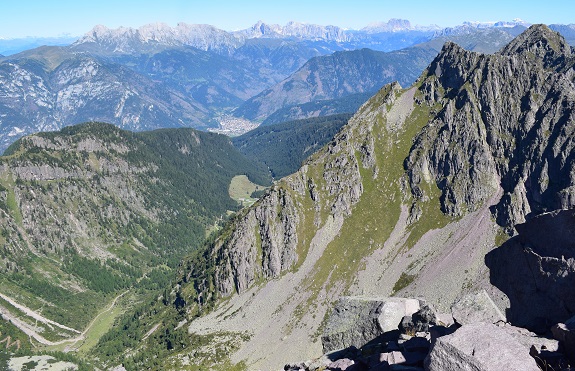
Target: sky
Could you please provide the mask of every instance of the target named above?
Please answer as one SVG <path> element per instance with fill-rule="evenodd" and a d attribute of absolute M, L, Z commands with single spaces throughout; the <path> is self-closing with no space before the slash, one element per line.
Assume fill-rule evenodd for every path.
<path fill-rule="evenodd" d="M 200 0 L 97 0 L 93 1 L 75 0 L 0 0 L 0 38 L 17 38 L 29 36 L 53 37 L 66 35 L 81 36 L 99 24 L 113 29 L 122 26 L 136 28 L 145 24 L 159 22 L 174 26 L 180 22 L 192 24 L 208 24 L 230 31 L 248 28 L 260 20 L 266 23 L 284 25 L 289 21 L 327 25 L 334 25 L 345 28 L 360 29 L 374 22 L 385 22 L 392 18 L 407 19 L 413 24 L 424 25 L 435 24 L 444 27 L 454 26 L 467 21 L 498 21 L 519 18 L 531 23 L 560 24 L 575 24 L 575 0 L 522 0 L 476 0 L 472 1 L 452 0 L 342 0 Z"/>

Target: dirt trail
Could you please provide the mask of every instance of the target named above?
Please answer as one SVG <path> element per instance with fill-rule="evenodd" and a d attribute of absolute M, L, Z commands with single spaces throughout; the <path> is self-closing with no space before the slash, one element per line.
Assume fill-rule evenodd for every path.
<path fill-rule="evenodd" d="M 0 298 L 6 301 L 18 309 L 23 312 L 28 316 L 33 318 L 36 320 L 49 325 L 53 325 L 62 329 L 80 334 L 81 332 L 79 331 L 61 324 L 46 318 L 41 315 L 22 305 L 18 303 L 9 297 L 1 293 L 0 294 Z"/>
<path fill-rule="evenodd" d="M 9 321 L 26 334 L 42 344 L 51 346 L 69 343 L 74 344 L 84 339 L 86 334 L 91 328 L 97 319 L 104 314 L 110 311 L 115 305 L 118 299 L 130 291 L 125 291 L 114 298 L 110 304 L 95 317 L 92 320 L 86 328 L 81 332 L 48 319 L 44 317 L 32 310 L 16 302 L 12 299 L 3 294 L 0 293 L 0 297 L 23 312 L 28 316 L 49 325 L 53 325 L 66 330 L 78 333 L 80 335 L 70 339 L 66 339 L 54 342 L 46 339 L 38 333 L 34 327 L 19 319 L 5 308 L 0 305 L 0 316 L 7 321 Z"/>

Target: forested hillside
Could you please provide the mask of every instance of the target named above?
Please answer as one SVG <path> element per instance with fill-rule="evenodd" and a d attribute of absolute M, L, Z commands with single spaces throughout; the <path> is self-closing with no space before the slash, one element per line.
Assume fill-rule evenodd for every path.
<path fill-rule="evenodd" d="M 260 162 L 268 168 L 275 179 L 279 179 L 298 170 L 304 160 L 332 139 L 342 126 L 346 124 L 352 114 L 340 114 L 293 121 L 272 125 L 261 126 L 241 136 L 232 138 L 233 145 L 248 158 L 255 162 Z"/>
<path fill-rule="evenodd" d="M 230 211 L 238 210 L 238 204 L 227 194 L 231 179 L 237 175 L 247 175 L 251 181 L 264 185 L 270 184 L 269 171 L 255 165 L 236 150 L 226 136 L 187 129 L 164 129 L 150 132 L 132 133 L 108 124 L 89 123 L 68 127 L 58 132 L 41 133 L 22 138 L 11 146 L 0 160 L 0 258 L 1 308 L 22 329 L 29 331 L 31 338 L 52 350 L 60 350 L 67 346 L 82 346 L 83 331 L 99 312 L 118 299 L 125 310 L 145 298 L 148 294 L 167 286 L 183 256 L 195 251 L 210 231 L 216 229 Z M 33 320 L 40 313 L 58 324 L 59 329 L 39 327 Z"/>

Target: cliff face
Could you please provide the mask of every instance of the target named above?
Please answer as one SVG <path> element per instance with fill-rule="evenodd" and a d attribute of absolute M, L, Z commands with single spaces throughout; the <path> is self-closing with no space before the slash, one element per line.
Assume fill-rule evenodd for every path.
<path fill-rule="evenodd" d="M 543 26 L 533 26 L 494 56 L 466 51 L 449 42 L 411 88 L 403 89 L 397 84 L 387 85 L 363 106 L 330 144 L 310 158 L 298 172 L 278 182 L 258 203 L 238 217 L 215 243 L 209 255 L 215 272 L 211 277 L 217 284 L 202 293 L 202 298 L 230 297 L 229 305 L 220 307 L 213 313 L 193 321 L 189 331 L 250 330 L 253 337 L 232 357 L 254 361 L 254 367 L 275 365 L 272 357 L 288 358 L 290 349 L 301 358 L 317 349 L 317 332 L 326 307 L 341 294 L 399 294 L 423 295 L 440 308 L 448 308 L 459 295 L 478 286 L 488 288 L 502 307 L 509 305 L 507 298 L 490 285 L 483 257 L 494 247 L 496 234 L 546 210 L 573 207 L 573 131 L 574 97 L 572 52 L 561 36 Z M 276 345 L 272 339 L 306 336 L 310 341 L 304 344 L 291 342 L 289 347 Z M 264 356 L 256 350 L 265 345 L 268 351 Z M 197 302 L 192 293 L 186 300 L 190 303 Z M 218 322 L 223 314 L 227 320 Z"/>
<path fill-rule="evenodd" d="M 478 208 L 500 184 L 504 193 L 493 209 L 499 225 L 508 227 L 524 221 L 528 214 L 573 206 L 572 143 L 573 89 L 572 51 L 563 38 L 545 27 L 534 27 L 522 34 L 496 55 L 483 55 L 467 52 L 453 44 L 447 44 L 438 58 L 431 64 L 423 81 L 424 101 L 431 106 L 439 103 L 443 108 L 418 136 L 406 162 L 412 191 L 416 198 L 425 197 L 419 186 L 424 180 L 423 175 L 429 173 L 442 192 L 441 199 L 442 211 L 454 215 L 462 215 Z"/>
<path fill-rule="evenodd" d="M 304 228 L 317 229 L 325 223 L 326 215 L 338 220 L 350 214 L 352 207 L 359 199 L 363 191 L 358 160 L 355 155 L 358 148 L 346 140 L 346 134 L 342 133 L 316 158 L 310 161 L 299 171 L 281 181 L 279 185 L 274 187 L 255 205 L 239 218 L 228 236 L 217 241 L 214 248 L 217 263 L 215 279 L 219 293 L 226 296 L 236 292 L 243 292 L 259 278 L 270 279 L 277 278 L 284 272 L 293 268 L 305 259 L 305 252 L 301 246 L 309 243 L 309 239 L 302 242 Z M 322 163 L 329 158 L 330 162 Z"/>
<path fill-rule="evenodd" d="M 486 256 L 486 263 L 490 269 L 490 281 L 508 295 L 510 305 L 506 313 L 508 321 L 516 325 L 528 328 L 539 333 L 546 333 L 552 325 L 569 320 L 575 313 L 575 248 L 574 239 L 575 211 L 571 210 L 559 210 L 542 214 L 516 226 L 518 235 L 510 239 Z"/>

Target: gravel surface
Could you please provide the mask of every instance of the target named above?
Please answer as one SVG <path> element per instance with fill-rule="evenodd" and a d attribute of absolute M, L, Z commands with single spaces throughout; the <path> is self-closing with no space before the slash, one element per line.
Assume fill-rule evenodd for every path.
<path fill-rule="evenodd" d="M 322 255 L 325 248 L 338 234 L 343 223 L 343 217 L 334 218 L 330 217 L 326 223 L 318 232 L 313 239 L 306 259 L 297 272 L 289 272 L 259 287 L 254 287 L 240 295 L 235 295 L 217 310 L 192 322 L 189 327 L 189 333 L 207 334 L 223 331 L 248 332 L 252 336 L 237 352 L 231 355 L 232 362 L 246 361 L 249 368 L 255 370 L 259 369 L 266 370 L 281 369 L 286 363 L 301 359 L 315 358 L 322 354 L 322 347 L 318 337 L 315 333 L 327 310 L 332 308 L 321 304 L 324 300 L 331 302 L 341 295 L 343 287 L 335 287 L 330 292 L 322 291 L 318 297 L 318 305 L 307 309 L 301 316 L 301 321 L 293 321 L 298 316 L 294 313 L 298 305 L 307 301 L 310 294 L 300 289 L 307 276 L 311 274 L 315 264 Z"/>

